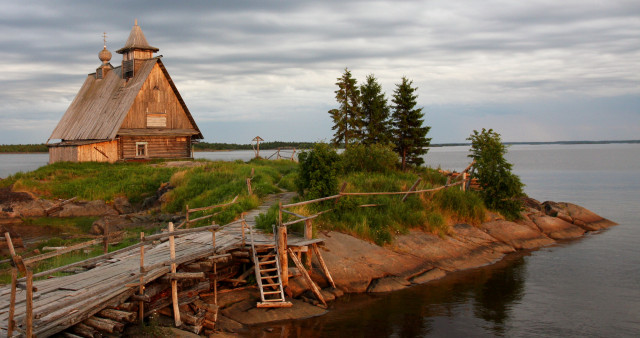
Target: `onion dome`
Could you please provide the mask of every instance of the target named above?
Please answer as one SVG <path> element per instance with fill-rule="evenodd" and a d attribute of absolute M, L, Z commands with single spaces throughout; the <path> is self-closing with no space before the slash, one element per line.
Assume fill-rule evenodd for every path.
<path fill-rule="evenodd" d="M 99 55 L 99 59 L 105 64 L 109 62 L 111 60 L 112 54 L 109 50 L 106 49 L 106 46 L 104 46 L 102 51 L 100 51 Z"/>

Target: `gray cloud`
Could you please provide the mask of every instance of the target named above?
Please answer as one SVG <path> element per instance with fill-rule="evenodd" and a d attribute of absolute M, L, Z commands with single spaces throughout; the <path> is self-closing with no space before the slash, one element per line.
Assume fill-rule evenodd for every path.
<path fill-rule="evenodd" d="M 102 31 L 108 32 L 107 47 L 114 53 L 113 64 L 121 62 L 115 50 L 123 45 L 136 17 L 151 44 L 159 48 L 170 73 L 209 142 L 247 142 L 255 135 L 271 133 L 274 139 L 288 140 L 329 139 L 331 132 L 327 110 L 335 106 L 334 83 L 344 68 L 349 67 L 361 82 L 367 74 L 375 73 L 389 97 L 401 76 L 406 75 L 419 87 L 419 105 L 424 106 L 435 142 L 459 142 L 486 120 L 513 132 L 511 140 L 539 140 L 564 135 L 569 139 L 637 138 L 637 128 L 629 127 L 628 120 L 638 121 L 640 89 L 640 4 L 636 1 L 556 1 L 538 0 L 521 2 L 507 1 L 269 1 L 116 1 L 105 3 L 82 1 L 45 1 L 15 2 L 3 1 L 0 16 L 0 103 L 0 143 L 44 142 L 87 76 L 99 65 L 97 54 L 102 47 Z M 539 120 L 539 116 L 563 116 L 555 121 Z M 576 119 L 586 125 L 576 129 Z M 451 123 L 464 117 L 466 123 Z M 603 103 L 585 106 L 584 102 Z M 557 132 L 542 133 L 546 128 Z"/>

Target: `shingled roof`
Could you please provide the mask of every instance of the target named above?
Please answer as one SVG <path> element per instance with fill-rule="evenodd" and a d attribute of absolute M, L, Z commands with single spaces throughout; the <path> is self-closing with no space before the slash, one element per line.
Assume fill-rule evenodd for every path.
<path fill-rule="evenodd" d="M 159 50 L 158 48 L 150 46 L 145 37 L 141 29 L 138 25 L 136 20 L 134 25 L 126 42 L 124 47 L 120 48 L 115 52 L 122 54 L 132 49 L 151 50 L 154 52 L 158 52 Z"/>
<path fill-rule="evenodd" d="M 103 79 L 96 79 L 95 74 L 89 74 L 80 90 L 51 135 L 49 139 L 74 140 L 113 140 L 118 134 L 123 122 L 142 87 L 155 65 L 159 65 L 196 132 L 194 138 L 203 139 L 202 135 L 176 87 L 159 57 L 154 57 L 143 62 L 136 72 L 134 77 L 128 80 L 122 79 L 122 67 L 117 67 L 106 73 Z"/>

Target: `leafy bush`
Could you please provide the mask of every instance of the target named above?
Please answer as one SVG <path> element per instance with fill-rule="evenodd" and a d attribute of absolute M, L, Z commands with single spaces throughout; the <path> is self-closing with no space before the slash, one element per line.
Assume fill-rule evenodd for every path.
<path fill-rule="evenodd" d="M 518 218 L 522 205 L 521 201 L 517 198 L 523 195 L 523 185 L 518 176 L 511 172 L 512 166 L 504 157 L 507 151 L 507 147 L 502 142 L 499 134 L 495 132 L 491 129 L 487 130 L 483 128 L 481 132 L 474 130 L 467 140 L 471 140 L 471 153 L 469 157 L 473 158 L 476 162 L 472 169 L 471 173 L 473 177 L 477 177 L 478 181 L 482 188 L 480 193 L 487 207 L 497 210 L 505 216 L 510 219 Z"/>
<path fill-rule="evenodd" d="M 354 144 L 349 147 L 340 155 L 342 163 L 342 168 L 345 173 L 354 172 L 379 172 L 383 173 L 393 171 L 397 168 L 399 159 L 397 154 L 394 151 L 392 145 L 370 144 L 372 145 Z"/>
<path fill-rule="evenodd" d="M 325 143 L 316 143 L 312 150 L 300 153 L 299 158 L 299 168 L 296 183 L 299 195 L 305 195 L 308 199 L 313 199 L 333 195 L 338 192 L 337 184 L 337 177 L 339 170 L 339 156 L 334 149 Z"/>

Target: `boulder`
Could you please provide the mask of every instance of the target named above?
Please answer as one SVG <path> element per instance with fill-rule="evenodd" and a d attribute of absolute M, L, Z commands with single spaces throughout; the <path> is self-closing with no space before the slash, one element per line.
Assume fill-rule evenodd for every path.
<path fill-rule="evenodd" d="M 82 202 L 72 203 L 64 205 L 62 210 L 56 214 L 57 217 L 91 217 L 111 215 L 118 215 L 118 212 L 112 207 L 108 205 L 102 200 L 96 200 L 88 202 Z"/>
<path fill-rule="evenodd" d="M 127 198 L 123 196 L 119 196 L 115 198 L 114 197 L 113 205 L 114 209 L 120 214 L 129 214 L 134 212 L 134 210 L 132 206 Z"/>
<path fill-rule="evenodd" d="M 225 316 L 223 316 L 219 315 L 216 324 L 216 328 L 222 331 L 231 333 L 235 333 L 239 332 L 244 331 L 244 326 L 240 323 L 236 321 Z"/>
<path fill-rule="evenodd" d="M 304 278 L 300 277 L 297 277 L 289 279 L 288 291 L 290 292 L 292 297 L 297 297 L 304 293 L 310 289 Z"/>
<path fill-rule="evenodd" d="M 410 279 L 410 283 L 411 282 L 415 284 L 422 284 L 435 280 L 439 279 L 445 276 L 446 272 L 443 270 L 437 268 L 433 268 L 433 269 L 428 270 Z"/>
<path fill-rule="evenodd" d="M 451 236 L 443 238 L 432 234 L 419 231 L 411 231 L 406 235 L 399 236 L 396 240 L 394 250 L 413 256 L 417 261 L 422 263 L 420 270 L 402 275 L 413 275 L 431 268 L 437 267 L 445 271 L 454 271 L 482 266 L 492 263 L 500 259 L 507 253 L 515 251 L 512 247 L 503 243 L 472 226 L 467 224 L 457 224 L 451 227 Z"/>
<path fill-rule="evenodd" d="M 40 199 L 33 199 L 23 202 L 19 202 L 13 203 L 11 208 L 14 215 L 20 215 L 17 217 L 47 217 L 45 210 L 53 206 L 54 202 L 48 200 Z"/>
<path fill-rule="evenodd" d="M 326 314 L 327 310 L 306 303 L 297 299 L 290 299 L 294 306 L 287 308 L 257 308 L 255 301 L 246 300 L 231 306 L 222 310 L 223 315 L 230 318 L 235 321 L 245 325 L 253 325 L 279 321 L 302 319 L 320 316 Z"/>
<path fill-rule="evenodd" d="M 546 215 L 532 216 L 533 221 L 541 230 L 544 234 L 553 239 L 557 240 L 577 238 L 582 236 L 584 234 L 585 230 L 578 226 L 568 222 L 560 218 L 553 217 Z"/>
<path fill-rule="evenodd" d="M 91 228 L 90 233 L 94 235 L 100 235 L 104 234 L 105 224 L 108 224 L 110 233 L 122 230 L 127 228 L 133 224 L 133 223 L 128 217 L 122 216 L 108 215 L 110 216 L 105 216 L 97 220 L 93 223 Z"/>
<path fill-rule="evenodd" d="M 408 275 L 424 269 L 424 262 L 410 255 L 393 251 L 339 232 L 328 232 L 317 236 L 324 239 L 324 246 L 320 247 L 323 257 L 338 288 L 350 293 L 365 293 L 372 280 L 391 275 Z"/>
<path fill-rule="evenodd" d="M 395 291 L 400 290 L 406 288 L 412 284 L 405 279 L 397 276 L 390 277 L 386 277 L 378 279 L 373 281 L 367 290 L 367 292 L 372 293 L 377 293 Z"/>
<path fill-rule="evenodd" d="M 565 212 L 573 219 L 573 223 L 583 228 L 588 231 L 594 231 L 607 228 L 618 224 L 605 218 L 604 218 L 585 208 L 571 203 L 563 202 L 559 202 L 558 205 L 564 208 Z"/>
<path fill-rule="evenodd" d="M 540 232 L 532 229 L 528 226 L 512 222 L 502 220 L 483 223 L 479 226 L 491 236 L 508 245 L 509 245 L 518 250 L 525 249 L 533 249 L 549 245 L 554 243 L 554 240 L 546 236 Z"/>

